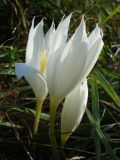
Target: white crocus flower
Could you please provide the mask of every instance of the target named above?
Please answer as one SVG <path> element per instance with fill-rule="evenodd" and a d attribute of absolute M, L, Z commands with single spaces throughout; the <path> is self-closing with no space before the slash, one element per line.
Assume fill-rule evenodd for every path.
<path fill-rule="evenodd" d="M 60 98 L 60 100 L 68 94 L 79 82 L 86 78 L 92 69 L 96 62 L 102 49 L 103 45 L 102 37 L 100 28 L 97 26 L 89 36 L 86 35 L 86 28 L 85 23 L 83 17 L 81 23 L 79 26 L 76 31 L 67 43 L 60 38 L 58 45 L 57 43 L 57 37 L 61 37 L 60 33 L 56 33 L 55 37 L 55 41 L 53 46 L 52 53 L 49 59 L 46 72 L 48 88 L 51 96 L 58 101 Z M 63 47 L 60 46 L 61 43 Z"/>
<path fill-rule="evenodd" d="M 48 90 L 46 80 L 44 79 L 47 61 L 48 55 L 48 50 L 50 50 L 52 45 L 54 34 L 55 33 L 54 22 L 44 37 L 43 28 L 43 19 L 34 29 L 34 19 L 33 19 L 31 28 L 30 29 L 28 41 L 26 51 L 26 62 L 24 63 L 16 63 L 15 67 L 18 78 L 21 78 L 23 75 L 29 83 L 33 89 L 36 97 L 37 98 L 36 113 L 34 125 L 34 134 L 37 132 L 38 128 L 39 119 L 42 105 L 48 93 Z"/>
<path fill-rule="evenodd" d="M 53 45 L 55 34 L 55 29 L 54 24 L 53 22 L 47 33 L 44 36 L 43 29 L 43 19 L 34 29 L 34 19 L 33 19 L 31 28 L 30 29 L 28 41 L 26 51 L 26 62 L 24 63 L 16 63 L 15 68 L 16 73 L 19 79 L 20 78 L 23 76 L 24 76 L 29 83 L 33 89 L 36 97 L 37 99 L 36 114 L 35 119 L 34 130 L 34 134 L 36 134 L 38 128 L 39 118 L 41 110 L 41 107 L 44 100 L 45 99 L 48 92 L 48 89 L 46 79 L 46 68 L 49 57 L 52 52 L 51 51 Z M 57 28 L 56 32 L 62 32 L 62 36 L 67 39 L 67 33 L 71 15 L 65 19 L 61 21 Z M 59 42 L 59 38 L 58 36 L 58 40 Z"/>
<path fill-rule="evenodd" d="M 34 91 L 37 98 L 44 100 L 47 94 L 47 89 L 50 94 L 51 105 L 50 110 L 50 115 L 54 115 L 51 119 L 55 117 L 55 113 L 58 105 L 65 96 L 81 81 L 89 74 L 97 60 L 103 46 L 102 36 L 100 32 L 100 28 L 97 26 L 87 38 L 85 22 L 83 17 L 81 23 L 78 27 L 76 31 L 68 41 L 68 29 L 71 16 L 70 14 L 67 18 L 63 18 L 55 31 L 54 22 L 48 32 L 44 36 L 43 29 L 43 19 L 34 29 L 34 19 L 30 31 L 29 36 L 26 53 L 26 64 L 16 64 L 16 74 L 20 77 L 24 75 L 32 87 Z"/>
<path fill-rule="evenodd" d="M 84 114 L 87 103 L 88 97 L 88 91 L 87 80 L 85 80 L 85 81 L 81 83 L 81 82 L 68 94 L 65 100 L 63 107 L 61 118 L 61 145 L 63 145 L 64 146 L 67 140 L 72 133 L 73 133 L 80 123 L 82 119 L 83 115 Z"/>

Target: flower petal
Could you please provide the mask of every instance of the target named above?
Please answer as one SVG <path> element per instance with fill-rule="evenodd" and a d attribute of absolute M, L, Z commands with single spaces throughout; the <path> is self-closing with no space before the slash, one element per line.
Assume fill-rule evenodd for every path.
<path fill-rule="evenodd" d="M 88 90 L 87 81 L 86 79 L 83 83 L 79 83 L 67 96 L 64 103 L 61 117 L 61 132 L 63 135 L 64 137 L 64 134 L 70 134 L 75 131 L 75 130 L 78 126 L 80 123 L 86 108 L 88 97 Z"/>
<path fill-rule="evenodd" d="M 33 37 L 34 23 L 34 18 L 33 18 L 31 27 L 29 33 L 27 45 L 26 50 L 26 63 L 29 64 L 31 58 L 33 53 Z"/>
<path fill-rule="evenodd" d="M 50 28 L 45 35 L 45 48 L 48 53 L 49 54 L 51 50 L 53 44 L 55 33 L 55 25 L 53 21 L 52 24 Z"/>
<path fill-rule="evenodd" d="M 91 47 L 88 52 L 87 59 L 83 74 L 82 77 L 83 75 L 83 79 L 86 78 L 93 68 L 95 64 L 98 59 L 104 44 L 102 40 L 102 37 L 100 37 L 100 39 L 99 37 Z"/>
<path fill-rule="evenodd" d="M 36 98 L 40 98 L 44 100 L 46 97 L 48 92 L 47 87 L 46 81 L 44 79 L 37 70 L 30 66 L 26 64 L 22 63 L 16 63 L 15 66 L 15 71 L 19 79 L 20 78 L 23 76 L 24 76 L 31 86 L 33 88 Z"/>
<path fill-rule="evenodd" d="M 99 39 L 101 36 L 102 38 L 101 34 L 101 30 L 98 25 L 98 23 L 95 28 L 90 34 L 88 38 L 89 48 L 91 48 L 98 38 Z"/>
<path fill-rule="evenodd" d="M 86 29 L 86 24 L 84 20 L 84 16 L 82 16 L 81 22 L 76 31 L 75 32 L 72 37 L 76 37 L 75 38 L 80 40 L 78 41 L 81 41 L 87 38 Z"/>
<path fill-rule="evenodd" d="M 68 33 L 68 29 L 71 17 L 72 14 L 71 14 L 64 19 L 62 19 L 62 20 L 59 24 L 57 29 L 56 30 L 53 44 L 54 44 L 53 48 L 52 49 L 52 54 L 54 54 L 54 52 L 55 52 L 59 49 L 62 51 L 66 44 Z"/>
<path fill-rule="evenodd" d="M 63 20 L 62 18 L 62 20 L 59 24 L 54 36 L 54 40 L 53 42 L 54 46 L 53 44 L 51 51 L 51 56 L 49 58 L 47 66 L 48 70 L 49 70 L 50 67 L 51 69 L 50 68 L 51 71 L 53 67 L 54 68 L 56 65 L 56 63 L 58 67 L 59 66 L 57 62 L 59 61 L 57 60 L 60 60 L 61 55 L 66 44 L 67 39 L 68 29 L 70 21 L 71 15 L 73 14 L 70 14 L 70 15 Z M 49 74 L 49 71 L 48 72 Z"/>
<path fill-rule="evenodd" d="M 31 29 L 30 30 L 28 42 L 27 46 L 26 55 L 26 63 L 35 68 L 38 70 L 40 70 L 40 54 L 43 48 L 44 37 L 43 28 L 43 18 L 40 23 L 33 29 L 34 24 L 34 20 L 33 20 Z"/>
<path fill-rule="evenodd" d="M 74 42 L 74 45 L 78 45 L 78 42 L 79 44 L 82 40 L 83 41 L 87 40 L 86 27 L 86 25 L 84 21 L 84 17 L 83 16 L 80 24 L 75 32 L 67 43 L 66 47 L 65 48 L 63 53 L 62 54 L 61 61 L 63 61 L 66 57 L 68 53 L 70 55 L 71 52 L 69 52 L 71 45 L 73 45 Z"/>
<path fill-rule="evenodd" d="M 80 46 L 80 43 L 87 40 L 86 27 L 86 25 L 84 21 L 84 17 L 83 16 L 80 24 L 75 32 L 67 43 L 66 47 L 65 48 L 63 53 L 62 54 L 61 61 L 63 61 L 67 56 L 68 53 L 70 57 L 72 53 L 73 55 L 73 52 L 71 52 L 71 48 L 73 45 L 77 47 L 79 44 Z"/>

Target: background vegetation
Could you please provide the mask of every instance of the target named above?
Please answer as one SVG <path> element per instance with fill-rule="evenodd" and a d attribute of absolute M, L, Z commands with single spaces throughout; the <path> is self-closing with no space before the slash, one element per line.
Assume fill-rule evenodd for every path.
<path fill-rule="evenodd" d="M 0 160 L 45 160 L 52 159 L 52 152 L 48 137 L 49 113 L 49 97 L 46 99 L 41 116 L 41 123 L 39 129 L 39 133 L 34 137 L 32 137 L 32 130 L 34 118 L 35 101 L 34 94 L 32 90 L 24 78 L 19 81 L 17 81 L 14 70 L 14 66 L 15 62 L 24 62 L 25 58 L 25 50 L 27 41 L 28 33 L 31 23 L 33 17 L 36 16 L 36 24 L 40 21 L 42 17 L 46 17 L 45 22 L 45 31 L 51 24 L 54 18 L 56 25 L 56 27 L 63 15 L 67 15 L 73 11 L 73 16 L 71 22 L 69 34 L 71 36 L 81 19 L 81 15 L 85 14 L 85 17 L 87 25 L 87 31 L 90 32 L 95 27 L 96 22 L 103 28 L 105 46 L 96 65 L 88 78 L 89 82 L 89 99 L 87 109 L 82 121 L 82 122 L 77 130 L 71 137 L 65 147 L 66 156 L 70 158 L 77 156 L 90 160 L 109 160 L 120 159 L 120 99 L 119 95 L 120 91 L 120 19 L 120 0 L 53 0 L 55 1 L 49 0 L 0 0 Z M 60 124 L 59 120 L 61 108 L 57 112 L 56 130 L 58 137 L 59 142 Z"/>

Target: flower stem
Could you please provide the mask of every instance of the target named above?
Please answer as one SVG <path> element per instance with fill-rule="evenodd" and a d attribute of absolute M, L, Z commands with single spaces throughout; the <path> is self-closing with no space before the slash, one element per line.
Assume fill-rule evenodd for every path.
<path fill-rule="evenodd" d="M 34 122 L 33 133 L 34 135 L 37 134 L 39 122 L 41 110 L 43 102 L 43 99 L 42 101 L 39 97 L 39 99 L 37 99 L 36 106 L 35 120 Z"/>
<path fill-rule="evenodd" d="M 55 160 L 61 160 L 60 157 L 60 155 L 58 149 L 58 145 L 55 137 L 54 124 L 56 112 L 57 108 L 59 104 L 60 103 L 56 103 L 56 101 L 52 101 L 51 99 L 50 104 L 50 121 L 49 132 L 49 136 L 52 147 L 52 149 L 54 156 Z"/>
<path fill-rule="evenodd" d="M 70 136 L 70 133 L 61 133 L 61 147 L 64 147 L 66 143 Z"/>
<path fill-rule="evenodd" d="M 65 145 L 70 136 L 70 133 L 61 133 L 61 151 L 60 149 L 61 153 L 61 156 L 63 160 L 67 160 L 67 158 L 65 156 Z"/>

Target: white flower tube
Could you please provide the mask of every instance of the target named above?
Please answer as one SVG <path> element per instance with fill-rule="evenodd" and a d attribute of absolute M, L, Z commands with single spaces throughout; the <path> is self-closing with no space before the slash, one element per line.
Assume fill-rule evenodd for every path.
<path fill-rule="evenodd" d="M 86 108 L 88 97 L 88 90 L 87 81 L 86 79 L 83 83 L 79 83 L 67 96 L 64 103 L 61 118 L 61 145 L 65 145 L 66 142 L 70 135 L 73 133 L 80 123 Z"/>

